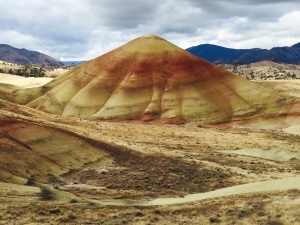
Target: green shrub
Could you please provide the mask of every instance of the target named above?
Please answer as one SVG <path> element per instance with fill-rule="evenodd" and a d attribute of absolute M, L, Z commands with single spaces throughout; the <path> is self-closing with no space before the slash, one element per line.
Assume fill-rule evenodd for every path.
<path fill-rule="evenodd" d="M 220 222 L 219 216 L 217 215 L 213 215 L 209 217 L 209 221 L 212 223 L 215 223 Z"/>
<path fill-rule="evenodd" d="M 76 219 L 76 215 L 75 212 L 74 212 L 70 210 L 71 211 L 67 211 L 63 216 L 59 217 L 59 221 L 62 222 L 69 222 L 75 219 Z"/>
<path fill-rule="evenodd" d="M 55 197 L 54 193 L 51 191 L 52 190 L 46 187 L 40 187 L 41 191 L 40 196 L 40 200 L 45 201 L 50 201 L 55 199 Z"/>

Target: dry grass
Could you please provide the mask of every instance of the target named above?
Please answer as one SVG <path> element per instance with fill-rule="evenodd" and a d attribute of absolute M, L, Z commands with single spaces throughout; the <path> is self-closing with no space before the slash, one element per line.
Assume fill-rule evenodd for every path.
<path fill-rule="evenodd" d="M 221 127 L 195 127 L 155 124 L 112 122 L 85 121 L 81 119 L 71 118 L 66 119 L 58 116 L 49 115 L 29 108 L 1 101 L 1 147 L 6 146 L 1 152 L 1 166 L 6 165 L 0 171 L 0 180 L 4 179 L 9 167 L 10 175 L 22 180 L 5 181 L 26 183 L 30 175 L 39 174 L 39 180 L 55 195 L 50 199 L 41 199 L 39 184 L 30 187 L 22 186 L 12 186 L 6 191 L 4 185 L 0 189 L 0 224 L 172 224 L 242 224 L 267 224 L 271 225 L 299 223 L 299 190 L 245 195 L 209 199 L 182 205 L 152 207 L 114 206 L 105 206 L 100 201 L 104 199 L 122 200 L 127 201 L 168 195 L 174 196 L 201 191 L 205 191 L 238 184 L 299 175 L 300 166 L 297 162 L 281 162 L 233 154 L 224 155 L 217 151 L 226 149 L 231 150 L 251 148 L 288 150 L 292 152 L 299 152 L 299 136 L 284 133 L 280 130 L 271 130 L 248 128 L 232 129 Z M 34 155 L 42 155 L 38 162 L 44 165 L 46 161 L 55 162 L 58 166 L 49 171 L 32 169 L 32 164 L 26 165 Z M 198 179 L 203 183 L 199 185 L 199 189 L 192 189 L 192 178 L 201 175 L 201 170 L 213 172 L 204 180 Z M 108 155 L 112 161 L 97 165 L 92 163 L 97 157 Z M 172 181 L 171 186 L 157 185 L 156 178 L 159 173 L 165 174 L 161 181 L 164 185 Z M 62 190 L 70 181 L 91 186 L 86 186 L 72 187 Z M 174 174 L 182 176 L 184 182 L 170 179 Z M 93 189 L 91 185 L 104 185 L 106 189 Z M 150 185 L 144 184 L 148 173 Z M 49 174 L 55 175 L 57 179 L 49 179 Z M 182 184 L 186 184 L 186 190 L 181 190 Z M 27 174 L 23 167 L 30 166 Z M 154 190 L 147 190 L 150 186 Z M 64 170 L 59 170 L 60 165 Z M 192 175 L 190 181 L 188 175 Z M 16 161 L 18 155 L 20 160 Z"/>
<path fill-rule="evenodd" d="M 61 224 L 65 223 L 76 224 L 153 224 L 169 225 L 174 224 L 216 224 L 243 224 L 273 224 L 295 225 L 300 222 L 299 211 L 299 191 L 289 191 L 287 192 L 278 192 L 237 196 L 201 201 L 189 204 L 165 207 L 105 207 L 96 205 L 76 203 L 74 204 L 56 204 L 51 202 L 27 203 L 23 203 L 17 206 L 8 201 L 1 205 L 1 224 L 9 224 L 13 222 L 17 222 L 17 224 L 35 223 L 44 224 Z"/>
<path fill-rule="evenodd" d="M 260 61 L 262 62 L 250 63 L 252 64 L 239 65 L 221 64 L 220 66 L 228 70 L 245 78 L 252 80 L 287 80 L 300 79 L 300 67 L 299 65 L 289 64 L 277 63 L 269 61 Z"/>

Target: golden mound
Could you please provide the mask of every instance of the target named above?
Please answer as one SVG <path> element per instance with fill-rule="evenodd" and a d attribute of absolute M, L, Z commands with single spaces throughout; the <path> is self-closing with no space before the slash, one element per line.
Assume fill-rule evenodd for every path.
<path fill-rule="evenodd" d="M 61 175 L 68 172 L 72 169 L 76 169 L 89 165 L 87 164 L 101 165 L 110 161 L 108 155 L 96 148 L 92 146 L 80 138 L 56 129 L 50 128 L 46 126 L 36 125 L 32 123 L 2 120 L 0 126 L 1 131 L 0 136 L 1 154 L 0 161 L 0 181 L 12 183 L 26 183 L 25 180 L 34 177 L 36 181 L 43 182 L 49 181 L 52 179 L 60 179 Z"/>
<path fill-rule="evenodd" d="M 152 35 L 147 35 L 136 39 L 110 52 L 77 67 L 73 70 L 55 79 L 42 87 L 24 89 L 8 86 L 1 88 L 3 96 L 8 99 L 17 103 L 26 104 L 31 107 L 54 114 L 92 119 L 110 119 L 124 120 L 133 119 L 145 121 L 154 121 L 212 123 L 228 121 L 234 119 L 256 115 L 270 116 L 300 111 L 299 106 L 295 105 L 296 99 L 286 98 L 274 90 L 266 88 L 251 82 L 197 57 L 159 37 Z"/>
<path fill-rule="evenodd" d="M 90 144 L 83 138 L 73 133 L 56 127 L 52 127 L 43 122 L 48 118 L 40 112 L 26 107 L 0 100 L 0 144 L 1 148 L 0 155 L 0 182 L 4 182 L 21 184 L 25 184 L 29 179 L 34 178 L 35 181 L 42 182 L 57 180 L 62 180 L 61 175 L 66 173 L 71 170 L 86 167 L 106 164 L 112 161 L 111 157 L 101 149 Z"/>

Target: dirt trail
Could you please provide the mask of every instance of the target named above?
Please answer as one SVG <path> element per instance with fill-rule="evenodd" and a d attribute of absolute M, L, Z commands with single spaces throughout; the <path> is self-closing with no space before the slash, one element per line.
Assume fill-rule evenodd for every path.
<path fill-rule="evenodd" d="M 266 150 L 262 149 L 242 149 L 240 150 L 223 150 L 218 152 L 222 153 L 233 154 L 237 154 L 254 157 L 268 159 L 278 161 L 288 161 L 292 159 L 299 159 L 300 161 L 300 152 L 293 152 L 285 150 L 273 149 Z"/>
<path fill-rule="evenodd" d="M 264 182 L 258 182 L 247 184 L 234 186 L 232 187 L 220 189 L 214 191 L 203 193 L 186 195 L 185 197 L 181 198 L 158 198 L 145 203 L 145 205 L 151 206 L 160 205 L 169 205 L 174 204 L 187 203 L 205 199 L 212 198 L 221 197 L 240 194 L 244 194 L 256 192 L 276 191 L 280 191 L 292 189 L 300 189 L 300 176 L 295 177 L 291 177 L 282 179 L 263 181 Z"/>
<path fill-rule="evenodd" d="M 293 189 L 300 189 L 300 176 L 295 177 L 291 177 L 282 179 L 271 180 L 240 185 L 224 188 L 209 192 L 203 193 L 193 194 L 187 195 L 183 197 L 167 198 L 158 198 L 148 201 L 144 202 L 133 200 L 108 199 L 96 202 L 107 206 L 111 205 L 126 206 L 155 206 L 170 205 L 188 203 L 206 199 L 213 198 L 228 196 L 232 195 L 245 194 L 260 192 L 277 191 L 281 191 Z"/>

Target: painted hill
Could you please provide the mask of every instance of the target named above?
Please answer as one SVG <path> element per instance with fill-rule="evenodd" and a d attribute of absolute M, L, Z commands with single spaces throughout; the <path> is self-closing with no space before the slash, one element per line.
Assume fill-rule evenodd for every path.
<path fill-rule="evenodd" d="M 77 67 L 73 70 L 55 79 L 42 87 L 27 89 L 21 89 L 7 85 L 0 89 L 5 98 L 18 103 L 25 104 L 33 108 L 50 113 L 66 116 L 79 117 L 90 119 L 121 120 L 161 121 L 171 123 L 195 122 L 200 123 L 214 123 L 221 122 L 258 115 L 266 116 L 291 113 L 298 110 L 294 99 L 284 97 L 274 90 L 268 89 L 240 77 L 228 71 L 201 59 L 159 37 L 152 35 L 147 35 L 136 39 L 110 52 Z"/>
<path fill-rule="evenodd" d="M 256 48 L 252 49 L 236 49 L 226 48 L 221 46 L 206 44 L 196 46 L 186 49 L 189 52 L 208 61 L 215 63 L 222 63 L 239 64 L 252 63 L 266 60 L 271 61 L 283 63 L 300 64 L 300 42 L 290 47 L 275 47 L 269 50 Z"/>
<path fill-rule="evenodd" d="M 49 56 L 36 51 L 31 51 L 24 49 L 20 49 L 4 44 L 0 44 L 0 60 L 1 60 L 9 62 L 21 64 L 40 65 L 59 66 L 64 65 L 57 60 Z"/>

